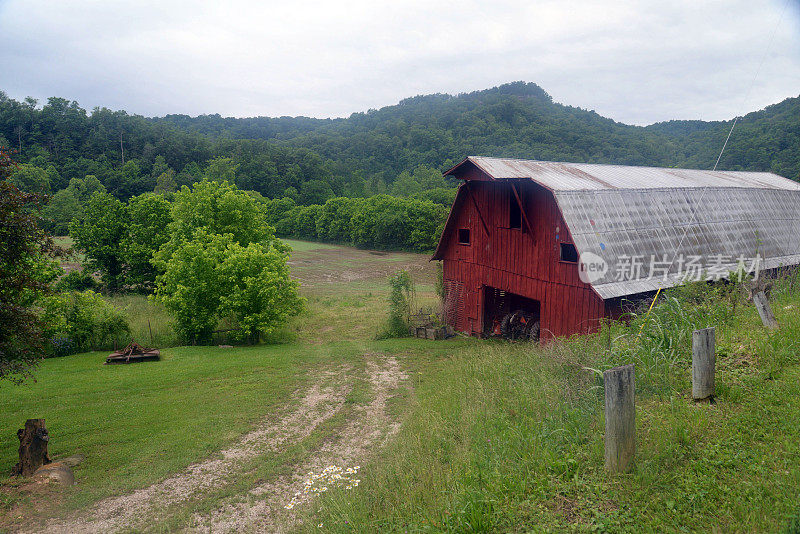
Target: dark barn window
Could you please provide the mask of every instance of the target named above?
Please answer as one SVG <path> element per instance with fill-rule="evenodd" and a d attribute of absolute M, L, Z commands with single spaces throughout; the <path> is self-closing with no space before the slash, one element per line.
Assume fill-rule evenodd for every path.
<path fill-rule="evenodd" d="M 520 207 L 515 197 L 512 192 L 509 198 L 509 228 L 516 229 L 521 229 L 521 224 L 522 220 Z"/>
<path fill-rule="evenodd" d="M 458 232 L 458 240 L 459 244 L 468 245 L 470 244 L 470 230 L 468 229 L 459 229 Z"/>
<path fill-rule="evenodd" d="M 578 254 L 576 248 L 574 244 L 562 243 L 560 245 L 560 260 L 565 262 L 574 263 L 578 263 Z"/>

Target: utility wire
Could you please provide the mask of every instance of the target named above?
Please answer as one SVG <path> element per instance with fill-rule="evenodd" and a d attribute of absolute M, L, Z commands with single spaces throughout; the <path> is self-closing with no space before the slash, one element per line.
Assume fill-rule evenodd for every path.
<path fill-rule="evenodd" d="M 760 73 L 766 58 L 772 46 L 776 33 L 782 22 L 787 8 L 791 0 L 786 0 L 777 23 L 773 29 L 770 39 L 748 88 L 743 98 L 739 108 L 740 112 L 735 118 L 721 149 L 712 171 L 716 171 L 718 165 L 725 150 L 740 116 L 744 112 L 744 108 L 755 83 Z M 674 263 L 678 256 L 683 242 L 688 233 L 691 224 L 696 221 L 696 210 L 692 210 L 692 215 L 679 242 L 670 264 L 667 268 L 667 274 Z M 649 308 L 637 338 L 641 336 L 642 331 L 649 318 L 649 316 L 659 295 L 664 288 L 662 284 L 658 289 Z M 701 191 L 700 196 L 696 203 L 700 204 L 708 188 L 707 184 Z"/>

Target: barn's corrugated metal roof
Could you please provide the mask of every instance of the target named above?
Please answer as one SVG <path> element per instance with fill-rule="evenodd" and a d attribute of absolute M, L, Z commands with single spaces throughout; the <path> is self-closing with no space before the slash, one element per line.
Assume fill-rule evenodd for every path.
<path fill-rule="evenodd" d="M 466 159 L 495 179 L 531 179 L 554 191 L 585 190 L 684 188 L 721 187 L 800 190 L 800 183 L 766 172 L 719 171 L 629 166 L 553 162 L 471 156 Z"/>
<path fill-rule="evenodd" d="M 760 267 L 764 269 L 800 264 L 800 184 L 772 173 L 712 171 L 588 164 L 561 163 L 476 157 L 470 157 L 455 168 L 469 161 L 496 180 L 513 179 L 530 179 L 552 190 L 580 255 L 595 254 L 604 261 L 608 269 L 604 276 L 591 284 L 604 300 L 679 285 L 689 269 L 685 264 L 700 255 L 702 266 L 714 265 L 718 271 L 735 271 L 741 256 L 749 258 L 759 255 L 763 260 Z M 666 274 L 657 268 L 655 277 L 651 276 L 651 263 L 658 268 L 665 259 L 668 264 L 674 259 Z M 639 272 L 631 265 L 637 257 L 642 264 Z M 716 273 L 707 270 L 705 277 L 712 278 Z"/>
<path fill-rule="evenodd" d="M 590 252 L 602 258 L 608 269 L 605 275 L 591 284 L 604 300 L 678 285 L 690 270 L 689 263 L 704 267 L 706 279 L 736 270 L 740 256 L 746 257 L 745 268 L 751 269 L 751 259 L 758 255 L 763 259 L 759 268 L 768 269 L 800 263 L 800 191 L 714 187 L 700 190 L 694 188 L 581 191 L 558 191 L 554 194 L 581 257 Z"/>

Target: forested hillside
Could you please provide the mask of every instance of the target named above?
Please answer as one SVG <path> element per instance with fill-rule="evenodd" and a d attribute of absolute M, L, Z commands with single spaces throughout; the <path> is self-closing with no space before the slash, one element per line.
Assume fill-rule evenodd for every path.
<path fill-rule="evenodd" d="M 642 127 L 625 125 L 583 109 L 554 103 L 549 95 L 536 84 L 517 82 L 490 89 L 454 96 L 439 94 L 407 98 L 398 104 L 337 119 L 290 118 L 224 118 L 218 115 L 147 118 L 98 107 L 88 113 L 75 102 L 53 97 L 41 106 L 33 99 L 17 101 L 0 92 L 0 145 L 17 151 L 15 158 L 20 164 L 12 179 L 24 189 L 54 193 L 48 209 L 55 230 L 65 229 L 69 218 L 99 187 L 121 200 L 152 191 L 170 192 L 205 177 L 229 181 L 271 199 L 290 199 L 293 206 L 321 206 L 332 197 L 358 198 L 386 194 L 446 205 L 452 198 L 452 185 L 437 174 L 469 154 L 565 161 L 712 168 L 732 122 L 672 121 Z M 722 169 L 771 171 L 800 180 L 800 98 L 792 98 L 741 118 L 718 167 Z M 314 237 L 294 223 L 314 227 L 310 219 L 302 224 L 294 218 L 277 226 L 298 237 Z M 313 219 L 316 208 L 302 217 Z"/>

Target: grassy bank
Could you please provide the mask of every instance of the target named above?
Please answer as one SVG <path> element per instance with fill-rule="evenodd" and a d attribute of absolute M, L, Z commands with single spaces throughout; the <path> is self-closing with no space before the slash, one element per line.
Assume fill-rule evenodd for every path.
<path fill-rule="evenodd" d="M 363 469 L 361 492 L 333 492 L 308 511 L 307 531 L 322 523 L 327 531 L 452 532 L 536 531 L 719 532 L 781 532 L 800 512 L 800 373 L 798 343 L 800 336 L 800 295 L 784 286 L 772 295 L 781 330 L 773 334 L 763 329 L 753 307 L 738 303 L 735 309 L 725 295 L 715 293 L 698 296 L 696 290 L 669 292 L 638 335 L 644 317 L 636 318 L 630 326 L 616 324 L 607 332 L 541 347 L 486 343 L 440 358 L 415 358 L 415 396 L 402 406 L 406 415 L 400 436 Z M 612 477 L 603 469 L 603 390 L 599 370 L 631 361 L 637 365 L 637 463 L 632 473 Z M 691 402 L 691 330 L 708 325 L 717 327 L 717 403 L 702 404 Z"/>

